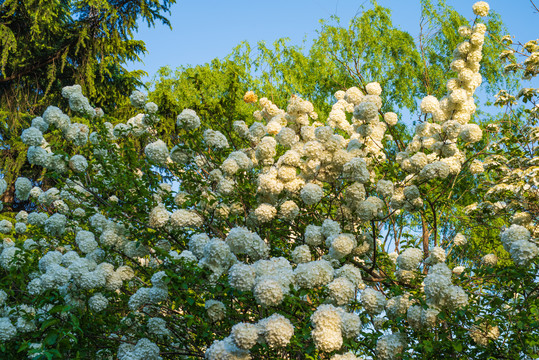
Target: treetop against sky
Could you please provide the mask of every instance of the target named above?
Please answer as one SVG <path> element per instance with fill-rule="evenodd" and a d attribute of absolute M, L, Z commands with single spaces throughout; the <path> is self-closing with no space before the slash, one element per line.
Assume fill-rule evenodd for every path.
<path fill-rule="evenodd" d="M 304 38 L 311 42 L 320 26 L 319 21 L 334 16 L 339 17 L 342 25 L 347 26 L 351 18 L 361 13 L 363 9 L 371 6 L 368 0 L 307 0 L 291 1 L 281 0 L 273 1 L 269 4 L 262 2 L 225 1 L 212 0 L 200 2 L 179 1 L 171 7 L 170 21 L 172 28 L 159 24 L 152 28 L 141 25 L 136 36 L 145 42 L 148 52 L 142 59 L 144 63 L 130 63 L 128 69 L 143 69 L 151 76 L 162 66 L 170 65 L 173 69 L 181 65 L 196 65 L 206 63 L 217 57 L 221 58 L 230 53 L 231 49 L 244 40 L 254 45 L 259 41 L 264 41 L 269 45 L 279 38 L 290 38 L 291 44 L 301 44 Z M 522 42 L 539 37 L 538 13 L 529 0 L 495 0 L 490 2 L 491 9 L 500 14 L 510 34 L 517 35 Z M 402 30 L 407 31 L 417 40 L 420 32 L 421 8 L 419 0 L 402 1 L 380 0 L 378 4 L 391 9 L 393 22 Z M 461 14 L 466 14 L 473 1 L 465 0 L 446 0 L 447 4 L 453 7 Z"/>

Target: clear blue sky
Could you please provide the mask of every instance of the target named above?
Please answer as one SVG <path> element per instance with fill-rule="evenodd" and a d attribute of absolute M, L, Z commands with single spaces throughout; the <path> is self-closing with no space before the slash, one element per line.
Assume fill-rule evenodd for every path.
<path fill-rule="evenodd" d="M 217 57 L 221 58 L 227 55 L 233 47 L 245 40 L 252 44 L 262 40 L 271 43 L 280 37 L 289 37 L 292 44 L 300 44 L 304 38 L 311 39 L 316 36 L 316 30 L 320 28 L 319 20 L 328 18 L 333 15 L 337 15 L 343 24 L 348 25 L 351 18 L 360 13 L 362 5 L 369 6 L 369 0 L 274 0 L 266 2 L 259 1 L 213 0 L 187 1 L 179 0 L 171 9 L 170 19 L 173 29 L 160 25 L 150 29 L 142 23 L 136 38 L 146 42 L 148 52 L 143 58 L 143 63 L 132 63 L 127 68 L 145 70 L 151 78 L 160 67 L 168 65 L 174 68 L 181 65 L 194 65 L 206 63 Z M 539 16 L 532 7 L 530 0 L 490 0 L 490 9 L 500 13 L 511 34 L 523 42 L 539 38 Z M 419 0 L 379 0 L 379 4 L 391 9 L 394 24 L 417 38 L 419 31 L 420 9 Z M 447 0 L 447 3 L 469 19 L 474 17 L 471 7 L 475 1 L 465 0 Z M 539 0 L 534 1 L 539 7 Z"/>

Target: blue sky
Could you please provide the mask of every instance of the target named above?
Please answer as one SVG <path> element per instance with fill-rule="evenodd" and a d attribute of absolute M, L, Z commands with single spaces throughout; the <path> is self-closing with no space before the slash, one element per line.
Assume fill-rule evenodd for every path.
<path fill-rule="evenodd" d="M 347 25 L 353 16 L 360 13 L 362 5 L 369 6 L 370 2 L 366 0 L 298 0 L 294 1 L 276 0 L 265 2 L 253 1 L 219 0 L 179 1 L 171 9 L 170 19 L 173 29 L 160 25 L 148 29 L 143 23 L 135 37 L 145 42 L 149 52 L 143 57 L 143 62 L 129 64 L 128 69 L 143 69 L 150 75 L 144 79 L 149 80 L 161 66 L 169 65 L 173 68 L 182 65 L 194 65 L 206 63 L 217 57 L 221 58 L 227 55 L 233 47 L 244 41 L 254 44 L 259 41 L 270 43 L 281 37 L 289 37 L 291 44 L 300 44 L 305 38 L 309 40 L 316 36 L 316 30 L 320 28 L 319 20 L 335 15 L 341 19 L 341 23 Z M 492 0 L 488 2 L 492 10 L 500 13 L 511 34 L 523 42 L 539 38 L 539 16 L 532 7 L 530 0 Z M 416 39 L 419 33 L 420 11 L 419 0 L 378 0 L 379 4 L 391 9 L 393 21 L 399 28 L 408 32 Z M 474 17 L 471 7 L 475 1 L 463 0 L 447 0 L 447 3 L 469 19 Z"/>

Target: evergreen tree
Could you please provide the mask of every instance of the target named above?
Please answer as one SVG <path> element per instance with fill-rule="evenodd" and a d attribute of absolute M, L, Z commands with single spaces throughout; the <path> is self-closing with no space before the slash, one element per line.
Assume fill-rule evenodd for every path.
<path fill-rule="evenodd" d="M 146 51 L 145 45 L 142 41 L 134 39 L 134 33 L 142 20 L 152 27 L 157 21 L 170 25 L 166 15 L 175 0 L 94 0 L 90 1 L 68 0 L 5 0 L 0 6 L 0 122 L 0 146 L 2 153 L 0 157 L 0 172 L 4 173 L 10 189 L 20 173 L 35 173 L 28 167 L 19 137 L 21 130 L 28 126 L 32 118 L 41 115 L 47 104 L 61 102 L 61 88 L 78 83 L 94 105 L 110 112 L 126 101 L 124 96 L 143 84 L 139 81 L 144 71 L 128 71 L 125 67 L 126 62 L 140 60 L 140 55 Z M 5 194 L 4 200 L 12 199 L 13 191 Z"/>

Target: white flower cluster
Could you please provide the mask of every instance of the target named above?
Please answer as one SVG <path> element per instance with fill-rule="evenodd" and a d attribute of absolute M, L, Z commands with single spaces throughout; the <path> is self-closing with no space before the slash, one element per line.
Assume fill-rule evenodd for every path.
<path fill-rule="evenodd" d="M 290 285 L 294 283 L 294 275 L 291 264 L 285 258 L 282 257 L 278 258 L 271 258 L 267 260 L 259 260 L 254 264 L 256 276 L 253 290 L 253 294 L 257 302 L 264 306 L 274 306 L 278 305 L 284 300 L 284 296 L 289 292 Z"/>
<path fill-rule="evenodd" d="M 17 333 L 17 328 L 13 325 L 8 317 L 1 317 L 0 320 L 0 340 L 4 342 L 11 340 Z"/>
<path fill-rule="evenodd" d="M 292 261 L 297 264 L 310 262 L 312 259 L 312 255 L 310 249 L 308 245 L 301 245 L 296 247 L 295 247 L 293 251 L 291 253 Z"/>
<path fill-rule="evenodd" d="M 340 349 L 343 344 L 343 337 L 348 338 L 354 338 L 358 336 L 361 325 L 358 314 L 348 313 L 341 308 L 334 307 L 333 305 L 320 305 L 312 315 L 311 320 L 313 327 L 312 335 L 316 348 L 322 352 L 332 352 Z"/>
<path fill-rule="evenodd" d="M 101 293 L 97 293 L 91 297 L 88 301 L 88 304 L 91 310 L 95 312 L 100 312 L 107 308 L 109 302 L 107 298 Z"/>
<path fill-rule="evenodd" d="M 410 298 L 410 294 L 406 293 L 405 294 L 393 297 L 388 300 L 386 304 L 386 313 L 388 318 L 393 319 L 406 315 L 407 312 L 413 301 Z"/>
<path fill-rule="evenodd" d="M 257 325 L 248 323 L 238 323 L 232 327 L 231 332 L 231 336 L 236 346 L 242 349 L 247 350 L 251 349 L 257 342 L 259 335 L 259 330 Z"/>
<path fill-rule="evenodd" d="M 348 352 L 344 354 L 336 354 L 332 356 L 330 360 L 362 360 L 352 353 L 352 352 Z"/>
<path fill-rule="evenodd" d="M 219 341 L 215 341 L 207 350 L 205 354 L 206 359 L 210 360 L 231 359 L 252 359 L 248 351 L 258 343 L 266 343 L 271 348 L 283 348 L 288 345 L 294 333 L 294 328 L 291 322 L 285 317 L 277 313 L 275 313 L 269 317 L 262 319 L 257 324 L 245 323 L 240 323 L 233 326 L 230 335 L 224 339 Z"/>
<path fill-rule="evenodd" d="M 135 345 L 127 343 L 122 343 L 118 350 L 118 360 L 160 360 L 163 358 L 159 354 L 159 347 L 148 339 L 146 338 L 141 338 Z"/>
<path fill-rule="evenodd" d="M 487 16 L 490 9 L 489 5 L 487 2 L 483 1 L 479 1 L 474 4 L 472 8 L 474 13 L 475 14 L 483 17 Z"/>
<path fill-rule="evenodd" d="M 488 254 L 484 256 L 483 256 L 481 260 L 481 263 L 488 266 L 495 266 L 497 263 L 498 259 L 496 255 L 494 254 Z"/>
<path fill-rule="evenodd" d="M 249 231 L 247 228 L 241 227 L 235 227 L 230 230 L 225 240 L 232 252 L 236 255 L 247 254 L 251 259 L 256 260 L 267 257 L 269 252 L 269 247 L 260 237 L 257 233 Z"/>
<path fill-rule="evenodd" d="M 43 134 L 48 131 L 52 124 L 62 131 L 64 138 L 76 146 L 82 146 L 87 143 L 89 136 L 89 129 L 87 125 L 79 123 L 71 123 L 71 119 L 58 108 L 50 105 L 44 112 L 42 117 L 33 118 L 31 127 L 24 130 L 21 136 L 22 141 L 29 146 L 27 153 L 27 157 L 30 164 L 36 165 L 51 169 L 61 173 L 66 172 L 68 168 L 68 159 L 62 155 L 53 153 L 49 145 L 44 139 Z M 83 96 L 79 85 L 75 85 L 70 87 L 65 87 L 62 91 L 63 96 L 69 99 L 69 103 L 72 110 L 93 118 L 99 113 L 94 108 L 90 106 L 87 99 Z M 84 172 L 87 167 L 87 160 L 81 155 L 75 155 L 69 162 L 69 166 L 76 172 Z"/>
<path fill-rule="evenodd" d="M 475 326 L 470 330 L 470 335 L 476 344 L 485 347 L 492 341 L 497 339 L 500 335 L 500 332 L 498 326 L 493 326 L 485 322 L 482 322 Z"/>
<path fill-rule="evenodd" d="M 164 271 L 160 271 L 153 274 L 151 279 L 153 287 L 149 288 L 140 288 L 129 298 L 128 306 L 131 310 L 135 310 L 143 306 L 150 304 L 156 304 L 162 302 L 168 298 L 168 287 L 164 281 L 166 275 Z"/>
<path fill-rule="evenodd" d="M 214 274 L 214 276 L 218 277 L 231 267 L 231 266 L 237 262 L 237 258 L 232 252 L 228 244 L 224 241 L 218 238 L 213 238 L 206 243 L 203 248 L 203 253 L 198 266 L 209 268 Z"/>
<path fill-rule="evenodd" d="M 438 309 L 431 307 L 425 309 L 417 305 L 413 305 L 408 308 L 407 313 L 407 320 L 410 326 L 415 329 L 418 330 L 425 328 L 430 329 L 434 328 L 438 323 L 439 321 L 437 317 L 440 311 Z"/>
<path fill-rule="evenodd" d="M 369 287 L 362 291 L 361 298 L 361 302 L 366 312 L 373 315 L 380 314 L 384 309 L 386 305 L 387 301 L 385 296 L 381 292 Z"/>
<path fill-rule="evenodd" d="M 331 282 L 327 285 L 329 292 L 329 296 L 333 303 L 338 306 L 348 305 L 355 297 L 356 293 L 356 288 L 354 284 L 349 280 L 345 277 L 338 277 Z"/>
<path fill-rule="evenodd" d="M 186 227 L 199 228 L 202 224 L 204 220 L 195 210 L 180 209 L 175 211 L 174 211 L 170 217 L 170 225 L 174 228 L 181 228 Z"/>
<path fill-rule="evenodd" d="M 419 249 L 415 248 L 408 248 L 401 252 L 397 258 L 397 264 L 400 268 L 404 270 L 408 270 L 412 271 L 417 269 L 423 259 L 423 251 Z"/>
<path fill-rule="evenodd" d="M 205 358 L 209 360 L 250 360 L 251 358 L 249 351 L 238 348 L 231 337 L 228 337 L 222 340 L 217 340 L 206 350 L 205 354 Z"/>
<path fill-rule="evenodd" d="M 403 333 L 393 333 L 387 335 L 381 336 L 378 340 L 376 346 L 376 354 L 379 359 L 384 360 L 389 360 L 398 359 L 403 352 L 406 345 L 406 335 Z"/>
<path fill-rule="evenodd" d="M 169 151 L 166 144 L 162 140 L 158 140 L 154 142 L 147 145 L 144 150 L 145 154 L 151 162 L 162 165 L 166 164 L 169 157 Z"/>
<path fill-rule="evenodd" d="M 0 221 L 0 233 L 5 234 L 10 234 L 13 228 L 13 224 L 8 220 L 4 220 L 6 219 Z"/>
<path fill-rule="evenodd" d="M 23 143 L 29 146 L 41 146 L 44 140 L 43 135 L 41 130 L 33 126 L 29 128 L 24 130 L 21 135 L 21 139 Z"/>
<path fill-rule="evenodd" d="M 485 25 L 478 23 L 473 29 L 465 28 L 459 29 L 460 34 L 470 39 L 460 43 L 454 54 L 454 58 L 450 68 L 458 73 L 458 77 L 450 80 L 447 84 L 448 94 L 440 100 L 430 95 L 423 99 L 420 106 L 422 112 L 431 115 L 433 122 L 424 122 L 419 124 L 416 129 L 415 135 L 404 151 L 397 154 L 397 160 L 402 168 L 409 173 L 418 175 L 417 180 L 422 181 L 434 179 L 443 179 L 449 176 L 458 174 L 467 157 L 459 149 L 456 142 L 460 139 L 464 144 L 479 142 L 482 138 L 482 131 L 478 125 L 468 123 L 475 111 L 475 106 L 473 96 L 475 89 L 481 84 L 482 79 L 479 73 L 481 54 L 486 29 Z M 414 207 L 421 207 L 423 202 L 416 199 L 400 199 L 394 197 L 391 205 L 400 208 L 415 200 Z M 481 173 L 482 164 L 474 162 L 470 169 L 474 174 Z M 485 8 L 480 3 L 475 4 L 478 8 Z"/>
<path fill-rule="evenodd" d="M 149 224 L 151 227 L 158 228 L 164 227 L 168 222 L 171 214 L 169 212 L 163 204 L 160 204 L 155 207 L 152 210 L 149 215 Z"/>
<path fill-rule="evenodd" d="M 466 237 L 462 234 L 461 233 L 457 233 L 453 239 L 453 244 L 456 246 L 461 246 L 466 245 L 467 241 Z"/>
<path fill-rule="evenodd" d="M 222 302 L 215 300 L 207 300 L 205 303 L 205 308 L 207 312 L 207 314 L 211 321 L 214 322 L 222 320 L 225 318 L 226 311 L 226 307 L 225 306 Z"/>
<path fill-rule="evenodd" d="M 18 199 L 23 201 L 28 200 L 32 186 L 32 184 L 30 180 L 24 177 L 19 177 L 15 182 L 15 195 Z"/>
<path fill-rule="evenodd" d="M 215 148 L 216 149 L 224 149 L 229 147 L 228 141 L 227 139 L 221 132 L 212 130 L 210 129 L 206 129 L 203 134 L 205 142 L 211 147 Z"/>
<path fill-rule="evenodd" d="M 97 113 L 95 109 L 90 105 L 88 100 L 82 93 L 82 89 L 80 85 L 74 85 L 72 86 L 67 86 L 62 89 L 62 96 L 68 100 L 70 109 L 76 112 L 85 114 L 91 117 L 95 117 Z"/>
<path fill-rule="evenodd" d="M 80 250 L 84 253 L 91 253 L 97 249 L 98 248 L 98 244 L 96 240 L 95 241 L 95 236 L 92 232 L 84 230 L 82 230 L 77 233 L 75 240 Z"/>
<path fill-rule="evenodd" d="M 501 234 L 501 240 L 504 247 L 511 255 L 511 257 L 515 263 L 520 266 L 525 266 L 533 259 L 539 255 L 539 247 L 532 241 L 530 231 L 525 227 L 521 225 L 513 224 Z"/>
<path fill-rule="evenodd" d="M 149 332 L 153 334 L 162 336 L 166 336 L 170 334 L 170 332 L 167 328 L 165 319 L 156 317 L 149 319 L 147 324 L 148 330 Z"/>
<path fill-rule="evenodd" d="M 320 286 L 326 285 L 332 281 L 334 276 L 334 270 L 330 262 L 323 260 L 313 261 L 299 264 L 294 271 L 295 280 L 298 287 L 305 288 L 314 288 Z"/>
<path fill-rule="evenodd" d="M 130 96 L 130 100 L 131 104 L 135 107 L 140 108 L 144 107 L 145 104 L 147 99 L 147 95 L 139 91 L 135 90 Z"/>
<path fill-rule="evenodd" d="M 429 264 L 433 264 L 444 263 L 446 259 L 446 253 L 444 249 L 438 246 L 433 248 L 429 251 L 429 256 L 426 260 L 425 262 Z"/>
<path fill-rule="evenodd" d="M 427 301 L 430 306 L 441 308 L 458 309 L 468 304 L 468 296 L 462 288 L 451 283 L 451 278 L 452 272 L 445 263 L 441 262 L 433 266 L 424 280 L 424 289 Z"/>

